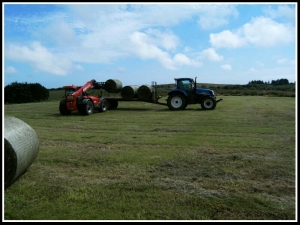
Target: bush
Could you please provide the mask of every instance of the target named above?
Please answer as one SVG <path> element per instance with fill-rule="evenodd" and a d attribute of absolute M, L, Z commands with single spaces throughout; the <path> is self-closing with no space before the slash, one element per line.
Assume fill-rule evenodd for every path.
<path fill-rule="evenodd" d="M 48 100 L 49 96 L 49 90 L 37 83 L 31 84 L 14 82 L 4 87 L 4 99 L 5 103 L 21 103 L 38 102 Z"/>

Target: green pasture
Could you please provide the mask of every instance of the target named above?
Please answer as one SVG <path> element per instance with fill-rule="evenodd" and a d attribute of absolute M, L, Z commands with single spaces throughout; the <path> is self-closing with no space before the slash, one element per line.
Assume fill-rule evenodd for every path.
<path fill-rule="evenodd" d="M 215 220 L 262 220 L 291 221 L 296 220 L 296 147 L 295 98 L 288 97 L 242 96 L 218 96 L 224 99 L 214 110 L 202 110 L 200 105 L 190 105 L 183 111 L 172 111 L 166 106 L 142 102 L 119 102 L 119 108 L 102 113 L 96 112 L 88 116 L 83 116 L 76 111 L 68 116 L 61 116 L 59 112 L 59 100 L 64 92 L 57 92 L 57 97 L 51 96 L 48 102 L 4 105 L 4 116 L 13 116 L 24 121 L 34 129 L 39 138 L 39 154 L 27 171 L 10 186 L 4 190 L 4 220 L 164 220 Z"/>

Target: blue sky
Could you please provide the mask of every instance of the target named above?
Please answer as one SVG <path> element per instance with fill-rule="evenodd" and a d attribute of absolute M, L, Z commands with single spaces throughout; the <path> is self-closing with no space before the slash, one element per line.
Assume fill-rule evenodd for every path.
<path fill-rule="evenodd" d="M 14 82 L 38 83 L 47 88 L 55 88 L 73 84 L 81 86 L 91 79 L 104 83 L 107 79 L 119 79 L 123 85 L 137 85 L 150 84 L 155 81 L 159 84 L 174 83 L 174 78 L 185 77 L 197 78 L 197 83 L 230 84 L 246 84 L 250 81 L 255 80 L 269 81 L 285 78 L 292 82 L 296 81 L 297 68 L 295 63 L 296 57 L 296 25 L 297 3 L 285 3 L 247 4 L 243 3 L 233 4 L 190 3 L 174 4 L 150 4 L 140 3 L 114 4 L 110 3 L 102 4 L 90 4 L 84 3 L 74 4 L 66 3 L 28 4 L 2 3 L 3 15 L 3 20 L 2 30 L 4 39 L 3 46 L 3 82 L 4 86 Z"/>

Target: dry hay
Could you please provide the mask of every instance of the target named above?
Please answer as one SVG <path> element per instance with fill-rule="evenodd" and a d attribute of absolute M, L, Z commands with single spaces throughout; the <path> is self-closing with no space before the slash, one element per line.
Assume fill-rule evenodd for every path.
<path fill-rule="evenodd" d="M 14 117 L 5 116 L 4 122 L 5 122 L 4 134 L 5 166 L 5 187 L 7 187 L 13 183 L 13 181 L 26 171 L 26 170 L 33 162 L 36 158 L 38 154 L 39 150 L 39 143 L 37 135 L 35 131 L 27 124 L 21 120 Z"/>
<path fill-rule="evenodd" d="M 110 79 L 105 82 L 104 87 L 105 91 L 107 91 L 109 93 L 117 93 L 121 92 L 122 88 L 122 82 L 116 79 Z"/>
<path fill-rule="evenodd" d="M 128 85 L 130 86 L 126 86 L 122 88 L 121 92 L 121 96 L 123 99 L 127 99 L 130 100 L 134 98 L 137 98 L 138 94 L 137 96 L 137 91 L 139 87 L 138 85 Z"/>
<path fill-rule="evenodd" d="M 153 93 L 154 93 L 154 88 L 150 85 L 143 85 L 139 87 L 137 92 L 138 96 L 139 101 L 140 100 L 149 101 L 149 100 L 151 101 Z"/>

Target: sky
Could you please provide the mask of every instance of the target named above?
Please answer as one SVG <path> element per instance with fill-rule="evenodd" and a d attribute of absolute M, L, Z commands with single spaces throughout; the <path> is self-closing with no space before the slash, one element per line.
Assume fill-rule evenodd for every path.
<path fill-rule="evenodd" d="M 193 78 L 197 77 L 197 83 L 222 84 L 247 84 L 251 81 L 258 80 L 266 82 L 283 78 L 296 83 L 297 68 L 295 61 L 297 56 L 296 45 L 297 36 L 296 27 L 297 3 L 293 2 L 281 3 L 215 3 L 144 3 L 39 3 L 2 3 L 3 17 L 2 31 L 4 39 L 3 43 L 2 60 L 3 86 L 9 85 L 13 82 L 24 83 L 38 83 L 48 89 L 74 84 L 80 86 L 93 79 L 99 82 L 104 82 L 109 79 L 117 79 L 124 85 L 139 85 L 150 84 L 155 81 L 159 84 L 167 84 L 174 83 L 174 78 L 186 77 Z"/>

